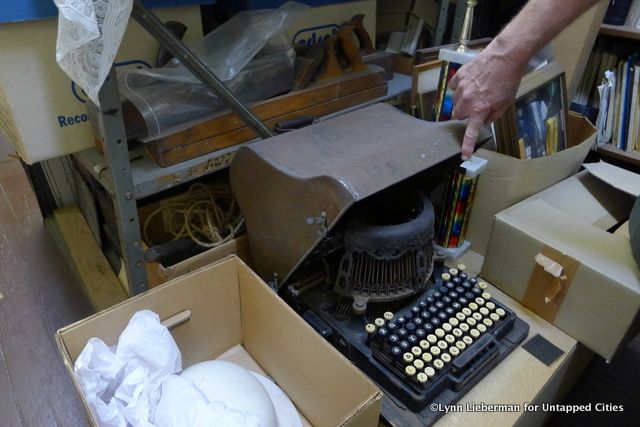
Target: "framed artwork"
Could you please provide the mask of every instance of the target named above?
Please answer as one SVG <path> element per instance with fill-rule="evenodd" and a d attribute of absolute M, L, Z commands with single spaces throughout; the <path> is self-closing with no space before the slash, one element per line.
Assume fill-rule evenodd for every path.
<path fill-rule="evenodd" d="M 558 63 L 551 63 L 526 75 L 522 80 L 514 102 L 500 119 L 495 123 L 497 148 L 499 152 L 521 159 L 529 159 L 547 156 L 563 150 L 567 147 L 567 139 L 568 109 L 564 72 Z"/>
<path fill-rule="evenodd" d="M 438 85 L 442 61 L 436 59 L 429 62 L 413 66 L 412 79 L 412 86 L 410 98 L 412 113 L 415 117 L 431 121 L 433 116 L 433 106 L 435 102 L 436 92 Z"/>

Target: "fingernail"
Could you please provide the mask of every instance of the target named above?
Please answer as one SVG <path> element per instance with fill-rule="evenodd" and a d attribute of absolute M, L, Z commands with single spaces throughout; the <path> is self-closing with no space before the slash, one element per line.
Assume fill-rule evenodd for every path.
<path fill-rule="evenodd" d="M 469 160 L 470 157 L 468 155 L 464 154 L 461 157 L 463 161 L 465 161 Z"/>

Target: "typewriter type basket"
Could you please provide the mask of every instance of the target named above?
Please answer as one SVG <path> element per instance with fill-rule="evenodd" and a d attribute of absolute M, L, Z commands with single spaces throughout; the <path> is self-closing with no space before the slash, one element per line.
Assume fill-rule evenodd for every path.
<path fill-rule="evenodd" d="M 347 224 L 344 231 L 344 244 L 345 252 L 340 261 L 335 287 L 335 291 L 341 295 L 372 302 L 394 301 L 414 294 L 424 289 L 433 270 L 434 211 L 430 200 L 425 196 L 417 192 L 413 192 L 395 200 L 369 204 L 366 209 L 361 209 L 356 217 Z"/>

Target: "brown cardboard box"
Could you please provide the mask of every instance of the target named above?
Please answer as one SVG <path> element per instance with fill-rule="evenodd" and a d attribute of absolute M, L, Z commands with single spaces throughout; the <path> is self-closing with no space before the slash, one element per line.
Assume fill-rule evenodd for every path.
<path fill-rule="evenodd" d="M 486 252 L 494 216 L 501 211 L 576 173 L 595 141 L 596 134 L 593 126 L 586 118 L 570 113 L 569 122 L 569 142 L 571 148 L 550 156 L 528 160 L 522 160 L 481 148 L 475 155 L 489 161 L 487 167 L 479 176 L 476 192 L 465 239 L 470 240 L 472 250 L 482 255 Z"/>
<path fill-rule="evenodd" d="M 635 320 L 640 306 L 640 273 L 634 261 L 628 239 L 606 231 L 628 218 L 631 207 L 640 188 L 640 176 L 602 162 L 585 166 L 589 168 L 502 212 L 496 216 L 482 274 L 515 299 L 584 344 L 602 357 L 611 359 L 627 335 L 636 330 Z"/>
<path fill-rule="evenodd" d="M 56 337 L 61 354 L 74 383 L 78 387 L 73 374 L 73 364 L 90 337 L 99 337 L 109 345 L 113 344 L 134 313 L 147 308 L 159 314 L 162 320 L 184 316 L 187 320 L 177 324 L 170 330 L 182 353 L 183 366 L 220 357 L 266 373 L 287 393 L 308 425 L 323 426 L 377 426 L 382 395 L 378 388 L 309 326 L 290 308 L 254 273 L 238 257 L 232 256 L 219 263 L 188 274 L 58 331 Z M 83 399 L 91 425 L 97 425 Z"/>

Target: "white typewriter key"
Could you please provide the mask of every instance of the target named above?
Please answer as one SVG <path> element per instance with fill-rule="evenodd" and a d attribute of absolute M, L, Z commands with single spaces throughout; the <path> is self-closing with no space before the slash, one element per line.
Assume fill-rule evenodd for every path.
<path fill-rule="evenodd" d="M 419 357 L 422 353 L 422 349 L 419 347 L 415 346 L 411 349 L 411 353 L 416 357 Z"/>
<path fill-rule="evenodd" d="M 365 326 L 365 329 L 368 334 L 372 334 L 376 331 L 376 327 L 375 325 L 370 323 Z"/>
<path fill-rule="evenodd" d="M 384 319 L 388 321 L 392 320 L 394 316 L 395 315 L 391 312 L 385 312 L 383 315 Z"/>
<path fill-rule="evenodd" d="M 442 272 L 441 277 L 444 282 L 446 282 L 450 281 L 451 277 L 452 276 L 448 273 L 443 273 Z"/>
<path fill-rule="evenodd" d="M 460 272 L 462 272 L 466 270 L 466 266 L 463 264 L 459 264 L 458 263 L 457 268 Z"/>
<path fill-rule="evenodd" d="M 493 302 L 490 301 L 486 303 L 485 306 L 486 307 L 490 310 L 494 310 L 496 306 L 495 305 Z"/>
<path fill-rule="evenodd" d="M 417 360 L 414 360 L 413 365 L 417 370 L 419 370 L 423 369 L 425 365 L 423 361 L 419 359 L 415 359 Z"/>
<path fill-rule="evenodd" d="M 483 292 L 481 295 L 481 296 L 485 301 L 489 301 L 491 298 L 491 294 L 487 292 Z"/>
<path fill-rule="evenodd" d="M 501 317 L 504 317 L 506 314 L 505 310 L 501 308 L 497 308 L 495 312 Z"/>
<path fill-rule="evenodd" d="M 469 332 L 470 336 L 475 339 L 476 337 L 477 339 L 480 335 L 480 332 L 476 329 L 471 329 Z"/>
<path fill-rule="evenodd" d="M 433 362 L 433 366 L 437 369 L 442 369 L 444 367 L 444 363 L 443 361 L 439 359 L 435 359 Z"/>
<path fill-rule="evenodd" d="M 441 325 L 442 329 L 446 332 L 450 332 L 453 328 L 452 325 L 448 323 L 445 323 Z"/>
<path fill-rule="evenodd" d="M 448 321 L 448 323 L 454 327 L 456 327 L 459 323 L 458 319 L 456 318 L 450 318 Z"/>
<path fill-rule="evenodd" d="M 410 365 L 406 367 L 405 368 L 405 373 L 409 376 L 414 376 L 416 373 L 416 369 L 414 366 Z"/>
<path fill-rule="evenodd" d="M 433 334 L 429 334 L 426 339 L 431 344 L 435 344 L 438 340 L 438 338 Z"/>
<path fill-rule="evenodd" d="M 445 341 L 439 341 L 438 344 L 437 344 L 440 349 L 445 350 L 448 346 L 447 342 Z"/>
<path fill-rule="evenodd" d="M 479 305 L 484 305 L 485 301 L 482 297 L 477 297 L 476 299 L 475 297 L 475 302 Z"/>
<path fill-rule="evenodd" d="M 459 325 L 459 329 L 463 331 L 463 332 L 467 332 L 470 328 L 468 324 L 464 323 L 463 323 Z"/>
<path fill-rule="evenodd" d="M 451 362 L 451 358 L 450 354 L 446 353 L 444 353 L 440 356 L 441 360 L 445 363 L 447 363 Z"/>
<path fill-rule="evenodd" d="M 475 326 L 477 322 L 474 318 L 471 317 L 466 319 L 466 323 L 470 326 Z"/>
<path fill-rule="evenodd" d="M 465 336 L 464 338 L 463 336 L 463 342 L 467 345 L 471 345 L 473 343 L 473 339 L 469 336 Z"/>
<path fill-rule="evenodd" d="M 419 383 L 423 384 L 427 382 L 428 378 L 428 377 L 425 373 L 421 372 L 419 373 L 418 373 L 416 377 Z"/>
<path fill-rule="evenodd" d="M 454 277 L 458 275 L 458 270 L 454 268 L 450 268 L 449 270 L 449 274 Z"/>
<path fill-rule="evenodd" d="M 432 346 L 429 351 L 433 356 L 437 356 L 441 353 L 441 349 L 437 346 Z"/>
<path fill-rule="evenodd" d="M 457 341 L 456 343 L 456 347 L 460 350 L 464 350 L 466 347 L 466 345 L 464 341 Z"/>
<path fill-rule="evenodd" d="M 455 328 L 452 332 L 452 334 L 456 337 L 461 337 L 463 334 L 462 330 L 458 328 Z"/>
<path fill-rule="evenodd" d="M 481 307 L 479 311 L 482 316 L 486 316 L 489 315 L 489 310 L 485 307 Z"/>
<path fill-rule="evenodd" d="M 466 316 L 470 316 L 472 313 L 472 312 L 469 308 L 465 307 L 461 309 L 462 313 Z"/>
<path fill-rule="evenodd" d="M 489 317 L 490 319 L 494 321 L 494 322 L 499 320 L 500 318 L 500 316 L 496 313 L 491 313 Z"/>
<path fill-rule="evenodd" d="M 434 331 L 436 332 L 434 332 L 437 337 L 440 338 L 444 337 L 445 333 L 445 331 L 443 329 L 439 328 Z"/>
<path fill-rule="evenodd" d="M 419 345 L 422 350 L 426 350 L 428 349 L 430 345 L 428 341 L 426 340 L 421 340 L 419 343 Z"/>
<path fill-rule="evenodd" d="M 456 340 L 456 337 L 454 335 L 448 334 L 444 337 L 445 341 L 449 344 L 453 344 Z"/>
<path fill-rule="evenodd" d="M 374 321 L 375 326 L 377 326 L 379 328 L 383 327 L 385 324 L 385 320 L 382 318 L 376 318 Z"/>
<path fill-rule="evenodd" d="M 411 363 L 414 359 L 413 355 L 414 354 L 406 352 L 408 353 L 404 353 L 403 358 L 403 360 L 407 363 Z"/>
<path fill-rule="evenodd" d="M 476 329 L 481 333 L 482 333 L 486 332 L 487 328 L 484 324 L 478 324 L 477 326 L 476 324 Z"/>
<path fill-rule="evenodd" d="M 472 316 L 472 318 L 478 321 L 482 320 L 483 317 L 481 313 L 477 312 L 474 312 Z"/>
<path fill-rule="evenodd" d="M 433 358 L 431 354 L 427 352 L 424 352 L 421 357 L 422 359 L 425 363 L 429 363 L 431 362 Z"/>
<path fill-rule="evenodd" d="M 474 302 L 472 302 L 468 304 L 469 309 L 474 310 L 472 311 L 476 311 L 478 309 L 478 305 Z"/>
<path fill-rule="evenodd" d="M 459 355 L 460 353 L 460 351 L 457 346 L 456 348 L 455 346 L 449 349 L 449 352 L 452 357 L 455 357 Z"/>
<path fill-rule="evenodd" d="M 486 282 L 481 281 L 478 283 L 478 287 L 482 290 L 485 290 L 487 287 L 488 286 Z"/>
<path fill-rule="evenodd" d="M 434 368 L 429 366 L 425 368 L 424 373 L 429 377 L 433 377 L 435 374 L 436 373 Z"/>
<path fill-rule="evenodd" d="M 493 321 L 491 319 L 487 318 L 483 319 L 484 326 L 485 324 L 487 327 L 491 327 L 493 325 Z"/>
<path fill-rule="evenodd" d="M 463 313 L 461 312 L 457 312 L 459 313 L 456 313 L 456 318 L 460 321 L 464 321 L 466 317 L 467 316 Z"/>

